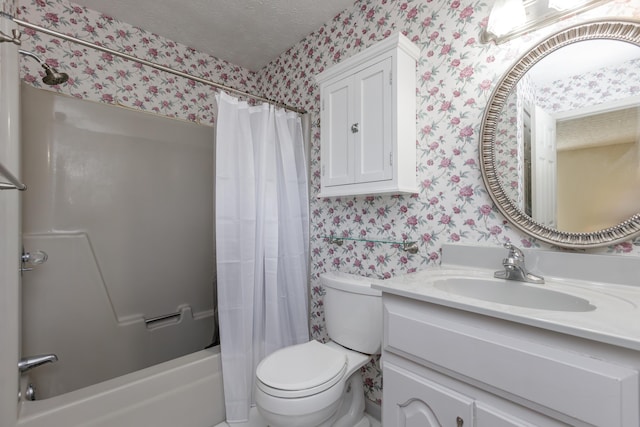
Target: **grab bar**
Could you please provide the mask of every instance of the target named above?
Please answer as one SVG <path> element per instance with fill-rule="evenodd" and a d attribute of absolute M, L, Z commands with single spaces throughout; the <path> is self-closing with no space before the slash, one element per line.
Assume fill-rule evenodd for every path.
<path fill-rule="evenodd" d="M 0 182 L 0 190 L 9 190 L 16 189 L 20 191 L 24 191 L 28 188 L 16 178 L 1 162 L 0 165 L 0 175 L 4 176 L 5 178 L 9 180 L 10 183 Z"/>
<path fill-rule="evenodd" d="M 158 316 L 150 318 L 144 318 L 144 321 L 147 326 L 153 325 L 151 324 L 158 322 L 175 318 L 181 317 L 182 312 L 174 312 L 176 313 L 172 313 Z"/>

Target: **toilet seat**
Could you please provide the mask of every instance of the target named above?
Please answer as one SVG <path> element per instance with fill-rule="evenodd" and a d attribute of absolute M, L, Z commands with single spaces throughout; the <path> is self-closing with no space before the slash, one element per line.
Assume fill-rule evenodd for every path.
<path fill-rule="evenodd" d="M 309 396 L 320 393 L 330 388 L 343 379 L 347 368 L 348 360 L 346 354 L 313 340 L 306 343 L 288 347 L 279 350 L 266 357 L 258 366 L 256 372 L 257 381 L 256 385 L 264 392 L 274 397 L 293 398 Z"/>

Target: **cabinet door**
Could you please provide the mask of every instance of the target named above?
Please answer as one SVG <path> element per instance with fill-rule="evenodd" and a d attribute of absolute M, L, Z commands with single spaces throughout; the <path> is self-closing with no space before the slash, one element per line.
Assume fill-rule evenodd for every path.
<path fill-rule="evenodd" d="M 321 121 L 322 125 L 321 142 L 322 180 L 323 186 L 331 186 L 349 184 L 354 183 L 354 146 L 352 140 L 352 133 L 350 127 L 354 123 L 353 112 L 353 75 L 324 87 L 321 94 L 322 102 Z"/>
<path fill-rule="evenodd" d="M 389 57 L 357 73 L 354 78 L 355 92 L 355 113 L 357 132 L 353 133 L 355 150 L 355 182 L 372 182 L 392 179 L 393 171 L 392 145 L 393 141 L 392 104 L 392 83 L 391 78 L 392 58 Z"/>
<path fill-rule="evenodd" d="M 393 364 L 384 362 L 383 412 L 382 426 L 389 427 L 473 427 L 473 412 L 474 400 L 440 384 L 431 381 Z"/>

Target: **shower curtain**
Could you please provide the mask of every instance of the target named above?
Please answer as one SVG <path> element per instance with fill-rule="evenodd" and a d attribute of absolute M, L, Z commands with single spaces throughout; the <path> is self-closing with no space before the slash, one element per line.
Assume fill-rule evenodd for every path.
<path fill-rule="evenodd" d="M 216 233 L 218 304 L 226 414 L 228 422 L 246 422 L 252 399 L 255 368 L 261 359 L 279 348 L 308 341 L 307 275 L 308 265 L 308 191 L 301 121 L 297 114 L 285 112 L 270 105 L 252 106 L 221 92 L 218 97 L 218 111 L 216 143 Z"/>

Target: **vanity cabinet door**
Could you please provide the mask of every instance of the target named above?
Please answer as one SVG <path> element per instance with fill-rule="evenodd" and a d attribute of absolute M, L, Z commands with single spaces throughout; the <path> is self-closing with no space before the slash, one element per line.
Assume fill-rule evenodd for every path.
<path fill-rule="evenodd" d="M 474 425 L 473 413 L 474 407 L 474 400 L 451 389 L 422 377 L 399 366 L 386 362 L 384 362 L 384 389 L 382 419 L 382 425 L 386 427 L 439 427 L 443 426 L 462 427 L 470 427 Z"/>

